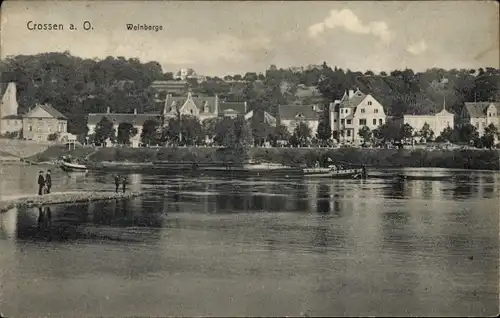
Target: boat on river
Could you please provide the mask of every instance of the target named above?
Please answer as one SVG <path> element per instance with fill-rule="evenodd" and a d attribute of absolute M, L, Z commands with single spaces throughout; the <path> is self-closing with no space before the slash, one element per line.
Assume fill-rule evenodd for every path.
<path fill-rule="evenodd" d="M 60 162 L 60 166 L 63 171 L 70 172 L 86 172 L 88 171 L 88 167 L 86 165 L 78 163 L 71 162 L 71 159 L 67 157 L 64 157 L 62 161 Z"/>
<path fill-rule="evenodd" d="M 332 178 L 361 178 L 363 175 L 363 169 L 359 168 L 352 168 L 348 169 L 342 168 L 338 169 L 335 167 L 330 167 L 326 168 L 320 167 L 315 168 L 304 168 L 302 172 L 304 177 L 309 177 Z"/>

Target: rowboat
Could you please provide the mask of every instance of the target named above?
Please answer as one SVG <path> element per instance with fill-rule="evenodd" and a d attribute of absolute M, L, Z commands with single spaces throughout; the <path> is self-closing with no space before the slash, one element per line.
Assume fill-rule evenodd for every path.
<path fill-rule="evenodd" d="M 64 161 L 61 161 L 61 169 L 67 172 L 87 172 L 88 170 L 87 166 L 85 165 L 72 163 Z"/>
<path fill-rule="evenodd" d="M 363 175 L 363 169 L 335 169 L 330 167 L 328 168 L 306 168 L 302 170 L 304 177 L 311 177 L 332 178 L 361 178 Z"/>

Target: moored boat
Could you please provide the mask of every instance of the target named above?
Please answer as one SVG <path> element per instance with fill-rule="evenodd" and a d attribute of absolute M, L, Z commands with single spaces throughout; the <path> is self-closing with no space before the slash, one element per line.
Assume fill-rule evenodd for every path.
<path fill-rule="evenodd" d="M 60 164 L 61 169 L 67 172 L 86 172 L 88 171 L 88 167 L 86 165 L 75 163 L 69 162 L 69 160 L 67 159 L 63 159 Z"/>
<path fill-rule="evenodd" d="M 338 169 L 330 167 L 328 168 L 306 168 L 302 170 L 304 177 L 313 177 L 334 178 L 361 178 L 363 175 L 363 168 L 342 169 Z"/>

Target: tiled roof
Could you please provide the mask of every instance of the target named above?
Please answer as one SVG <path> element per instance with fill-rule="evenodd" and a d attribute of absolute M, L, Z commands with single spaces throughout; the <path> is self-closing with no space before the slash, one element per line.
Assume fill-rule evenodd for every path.
<path fill-rule="evenodd" d="M 51 106 L 47 104 L 39 104 L 34 108 L 39 107 L 48 113 L 53 117 L 59 119 L 67 120 L 67 117 Z M 33 110 L 29 112 L 22 117 L 27 116 L 34 110 L 34 109 Z"/>
<path fill-rule="evenodd" d="M 492 104 L 497 108 L 497 111 L 500 111 L 500 103 L 496 102 L 483 102 L 469 103 L 465 102 L 465 107 L 470 117 L 485 117 L 487 108 Z"/>
<path fill-rule="evenodd" d="M 88 116 L 88 120 L 87 125 L 95 125 L 100 122 L 103 117 L 107 117 L 111 121 L 115 123 L 123 123 L 127 122 L 137 126 L 142 126 L 146 120 L 152 119 L 161 120 L 161 115 L 157 113 L 135 114 L 113 113 L 90 113 Z"/>
<path fill-rule="evenodd" d="M 65 116 L 57 110 L 51 106 L 47 104 L 41 104 L 40 107 L 54 117 L 60 119 L 67 119 L 67 117 Z"/>
<path fill-rule="evenodd" d="M 206 103 L 208 107 L 208 111 L 211 113 L 215 112 L 216 97 L 201 97 L 197 96 L 195 97 L 191 97 L 192 100 L 197 107 L 201 113 L 203 113 L 205 104 Z M 177 107 L 182 107 L 188 98 L 189 97 L 179 97 L 167 96 L 164 105 L 164 110 L 168 113 L 172 111 Z"/>
<path fill-rule="evenodd" d="M 1 118 L 2 120 L 6 119 L 7 120 L 19 119 L 19 120 L 23 118 L 23 116 L 21 115 L 7 115 L 9 116 L 5 116 Z"/>
<path fill-rule="evenodd" d="M 293 120 L 297 119 L 312 120 L 316 120 L 319 118 L 319 114 L 315 109 L 315 105 L 279 105 L 278 111 L 280 120 Z"/>
<path fill-rule="evenodd" d="M 347 108 L 347 107 L 351 108 L 355 108 L 356 107 L 365 99 L 367 95 L 358 90 L 357 90 L 351 98 L 349 98 L 347 94 L 344 94 L 344 95 L 341 101 L 340 106 L 341 107 Z"/>
<path fill-rule="evenodd" d="M 220 102 L 218 106 L 219 110 L 218 108 L 219 113 L 229 112 L 232 109 L 234 113 L 241 114 L 245 114 L 246 110 L 245 103 L 243 102 Z"/>

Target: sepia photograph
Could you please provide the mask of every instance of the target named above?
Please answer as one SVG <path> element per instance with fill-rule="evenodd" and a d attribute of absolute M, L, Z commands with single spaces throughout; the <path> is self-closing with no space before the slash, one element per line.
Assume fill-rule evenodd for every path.
<path fill-rule="evenodd" d="M 263 317 L 422 316 L 496 317 L 499 313 L 500 209 L 500 4 L 494 1 L 81 1 L 5 0 L 0 8 L 0 317 Z"/>

